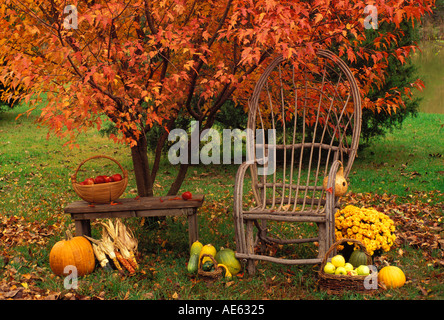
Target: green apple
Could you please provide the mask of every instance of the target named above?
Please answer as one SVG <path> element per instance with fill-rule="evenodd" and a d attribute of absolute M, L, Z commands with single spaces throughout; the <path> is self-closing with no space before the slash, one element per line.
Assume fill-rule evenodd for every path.
<path fill-rule="evenodd" d="M 336 267 L 330 262 L 327 262 L 325 266 L 324 265 L 324 269 L 323 271 L 328 274 L 334 274 L 335 272 Z"/>
<path fill-rule="evenodd" d="M 337 267 L 335 273 L 337 275 L 346 275 L 347 273 L 346 269 L 343 267 Z"/>
<path fill-rule="evenodd" d="M 336 256 L 332 257 L 331 262 L 336 268 L 340 267 L 344 267 L 345 263 L 345 260 L 343 256 L 341 255 L 334 255 Z"/>
<path fill-rule="evenodd" d="M 356 270 L 358 275 L 368 275 L 370 274 L 370 270 L 368 266 L 366 265 L 360 265 Z"/>
<path fill-rule="evenodd" d="M 352 264 L 351 263 L 347 263 L 344 265 L 344 269 L 345 268 L 347 272 L 353 270 L 354 268 Z"/>

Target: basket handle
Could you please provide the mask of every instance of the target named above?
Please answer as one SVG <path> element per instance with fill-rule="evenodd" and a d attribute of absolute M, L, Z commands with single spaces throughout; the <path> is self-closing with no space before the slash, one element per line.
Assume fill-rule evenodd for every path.
<path fill-rule="evenodd" d="M 326 263 L 329 256 L 337 246 L 345 242 L 351 242 L 356 244 L 360 246 L 360 247 L 366 255 L 367 257 L 367 262 L 371 264 L 371 258 L 369 253 L 368 253 L 364 244 L 358 240 L 354 239 L 347 238 L 343 238 L 334 243 L 329 249 L 326 253 L 322 261 L 320 269 L 322 272 L 324 268 Z"/>
<path fill-rule="evenodd" d="M 202 261 L 204 257 L 210 257 L 213 262 L 215 269 L 217 269 L 218 264 L 214 257 L 212 255 L 208 254 L 203 254 L 200 258 L 200 268 L 202 268 Z"/>
<path fill-rule="evenodd" d="M 98 158 L 105 158 L 110 160 L 114 162 L 118 165 L 125 177 L 127 176 L 127 172 L 118 161 L 108 156 L 104 155 L 97 155 L 90 157 L 80 163 L 75 172 L 71 177 L 72 182 L 76 184 L 77 174 L 80 169 L 87 161 Z"/>

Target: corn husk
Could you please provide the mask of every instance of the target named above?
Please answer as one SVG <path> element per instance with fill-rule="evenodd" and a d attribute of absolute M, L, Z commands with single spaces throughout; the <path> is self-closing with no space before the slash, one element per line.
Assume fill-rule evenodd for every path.
<path fill-rule="evenodd" d="M 109 260 L 107 258 L 105 253 L 99 245 L 95 243 L 92 243 L 92 245 L 94 253 L 102 268 L 110 268 L 109 264 Z"/>
<path fill-rule="evenodd" d="M 114 250 L 115 250 L 114 245 L 110 238 L 108 237 L 107 233 L 103 229 L 102 234 L 102 238 L 99 240 L 86 236 L 84 236 L 92 242 L 95 255 L 102 267 L 109 265 L 109 261 L 106 257 L 107 254 L 110 259 L 111 258 L 115 265 L 118 270 L 122 270 L 122 269 L 116 257 Z M 105 256 L 106 262 L 103 262 L 104 265 L 102 265 L 102 261 L 104 261 L 103 254 Z"/>
<path fill-rule="evenodd" d="M 137 270 L 139 267 L 135 257 L 135 252 L 138 246 L 138 242 L 135 238 L 131 230 L 124 225 L 120 220 L 117 220 L 116 224 L 117 236 L 116 243 L 120 251 L 122 252 L 122 256 L 129 260 L 133 268 Z"/>

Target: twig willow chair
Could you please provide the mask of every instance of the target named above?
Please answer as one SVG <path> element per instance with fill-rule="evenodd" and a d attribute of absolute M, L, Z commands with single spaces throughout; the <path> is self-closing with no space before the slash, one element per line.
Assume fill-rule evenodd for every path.
<path fill-rule="evenodd" d="M 343 165 L 344 177 L 348 176 L 357 152 L 361 127 L 361 102 L 356 80 L 347 65 L 338 57 L 329 51 L 323 50 L 316 53 L 316 59 L 297 64 L 280 56 L 274 59 L 260 77 L 250 100 L 247 130 L 247 161 L 241 164 L 236 175 L 234 190 L 234 215 L 237 258 L 247 263 L 248 274 L 255 274 L 255 259 L 290 265 L 320 263 L 334 241 L 335 234 L 334 215 L 339 206 L 334 184 L 337 171 Z M 304 249 L 316 257 L 276 257 L 276 251 L 271 254 L 266 250 L 267 245 L 273 245 L 275 249 L 288 244 L 298 244 L 312 242 L 310 250 Z M 306 237 L 307 231 L 299 232 L 302 222 L 316 233 L 314 237 Z M 326 175 L 329 181 L 326 190 L 321 186 Z M 278 230 L 270 224 L 282 226 Z M 318 245 L 316 255 L 316 241 Z"/>

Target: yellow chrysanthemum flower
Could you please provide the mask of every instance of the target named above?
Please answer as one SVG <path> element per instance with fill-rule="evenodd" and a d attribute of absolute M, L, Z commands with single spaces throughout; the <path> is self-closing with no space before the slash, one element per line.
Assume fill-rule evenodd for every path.
<path fill-rule="evenodd" d="M 350 204 L 341 210 L 338 210 L 335 214 L 336 229 L 335 234 L 337 240 L 347 237 L 356 239 L 360 241 L 365 245 L 368 252 L 372 254 L 377 250 L 389 251 L 395 240 L 396 239 L 394 222 L 387 215 L 372 208 L 359 208 Z"/>

